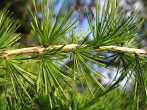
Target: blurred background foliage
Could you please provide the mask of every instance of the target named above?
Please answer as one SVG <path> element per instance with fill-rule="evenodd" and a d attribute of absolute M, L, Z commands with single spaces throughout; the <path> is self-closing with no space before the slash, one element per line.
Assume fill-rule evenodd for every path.
<path fill-rule="evenodd" d="M 16 22 L 15 20 L 19 19 L 20 27 L 17 29 L 16 34 L 21 32 L 21 36 L 20 43 L 22 47 L 34 46 L 34 44 L 32 40 L 31 27 L 30 23 L 31 21 L 31 17 L 29 11 L 29 7 L 32 7 L 32 0 L 0 0 L 0 9 L 5 13 L 9 12 L 7 11 L 13 12 L 14 21 L 12 22 Z M 135 110 L 136 105 L 135 107 L 132 97 L 132 91 L 128 88 L 128 93 L 123 96 L 125 98 L 118 97 L 119 92 L 124 92 L 121 90 L 114 90 L 100 100 L 100 101 L 104 102 L 103 105 L 99 105 L 99 103 L 95 103 L 92 107 L 93 110 Z M 125 12 L 127 17 L 130 13 L 132 13 L 134 9 L 138 6 L 138 16 L 143 16 L 141 17 L 145 20 L 141 28 L 138 32 L 140 36 L 135 42 L 140 42 L 140 49 L 141 48 L 147 48 L 147 0 L 119 0 L 117 1 L 121 3 L 119 7 L 118 12 L 125 6 L 127 7 Z M 67 0 L 69 3 L 69 8 L 75 5 L 75 8 L 77 11 L 80 10 L 78 15 L 77 17 L 79 18 L 80 22 L 80 27 L 78 28 L 84 28 L 82 29 L 88 28 L 87 22 L 86 19 L 86 14 L 85 7 L 89 8 L 88 9 L 88 10 L 92 10 L 96 5 L 95 0 Z M 76 105 L 79 99 L 84 101 L 79 104 L 83 110 L 82 103 L 84 106 L 84 103 L 85 97 L 87 93 L 81 95 L 74 97 L 76 96 L 73 96 L 74 100 L 74 102 L 68 102 L 70 103 L 69 105 L 78 106 Z M 40 96 L 39 98 L 36 98 L 36 103 L 41 107 L 42 105 L 42 110 L 46 110 L 46 106 L 48 105 L 45 97 Z M 142 93 L 142 98 L 140 101 L 139 109 L 142 110 L 147 110 L 147 107 L 143 91 Z M 62 0 L 57 0 L 56 6 L 58 11 L 58 5 L 59 7 L 62 2 Z M 35 105 L 31 105 L 33 110 L 38 110 L 39 107 Z M 41 11 L 39 2 L 38 3 L 37 7 L 38 12 L 40 9 Z M 66 63 L 68 66 L 72 64 L 70 59 L 70 61 Z M 27 110 L 27 106 L 24 105 L 24 108 Z M 58 110 L 58 107 L 54 109 L 54 110 Z M 110 79 L 113 76 L 109 75 Z M 103 2 L 105 0 L 99 0 Z M 46 103 L 42 102 L 46 100 Z M 19 110 L 19 104 L 17 104 Z M 75 93 L 77 94 L 75 95 L 79 94 L 81 93 Z M 29 99 L 26 99 L 26 103 L 27 101 Z M 13 106 L 12 104 L 12 108 L 13 110 Z M 109 73 L 111 72 L 106 71 Z M 88 97 L 87 95 L 88 99 L 90 96 Z M 141 42 L 140 41 L 144 40 Z M 101 70 L 104 71 L 106 70 Z M 101 79 L 100 80 L 103 82 Z M 80 92 L 80 87 L 79 90 Z M 14 104 L 16 103 L 15 101 Z"/>

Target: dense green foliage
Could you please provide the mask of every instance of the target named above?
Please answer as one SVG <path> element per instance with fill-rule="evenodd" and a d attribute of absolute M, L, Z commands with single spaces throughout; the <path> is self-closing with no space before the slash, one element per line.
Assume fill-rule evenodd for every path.
<path fill-rule="evenodd" d="M 99 49 L 99 47 L 113 45 L 132 48 L 137 48 L 138 45 L 134 41 L 138 36 L 136 32 L 140 27 L 142 23 L 142 20 L 137 18 L 136 11 L 126 18 L 125 15 L 125 9 L 122 9 L 120 13 L 117 15 L 118 7 L 116 0 L 110 0 L 104 4 L 102 12 L 100 9 L 100 0 L 96 0 L 96 14 L 91 9 L 91 15 L 87 10 L 87 19 L 89 24 L 90 32 L 80 32 L 77 27 L 78 21 L 74 7 L 71 7 L 69 11 L 66 10 L 67 5 L 64 1 L 59 12 L 54 12 L 55 2 L 48 2 L 48 0 L 39 0 L 42 17 L 39 19 L 35 0 L 33 0 L 33 9 L 30 7 L 30 14 L 32 18 L 31 27 L 32 25 L 32 32 L 35 45 L 46 48 L 52 45 L 63 45 L 62 47 L 45 51 L 40 53 L 39 52 L 26 54 L 22 54 L 9 56 L 4 55 L 5 50 L 15 49 L 19 48 L 18 40 L 20 39 L 20 35 L 14 35 L 14 33 L 18 27 L 18 21 L 13 25 L 11 16 L 0 13 L 0 56 L 1 54 L 0 63 L 0 110 L 121 110 L 125 109 L 127 110 L 144 109 L 146 98 L 146 89 L 147 79 L 146 75 L 147 71 L 147 56 L 138 56 L 137 53 L 126 53 L 118 51 L 112 52 L 110 56 L 105 55 L 104 52 Z M 98 79 L 105 78 L 105 76 L 95 68 L 101 68 L 112 69 L 115 71 L 117 78 L 105 85 Z M 69 50 L 63 51 L 62 48 L 68 44 L 79 44 L 75 50 Z M 133 86 L 130 91 L 124 91 L 128 88 L 129 80 L 132 80 Z M 112 66 L 104 62 L 106 60 L 117 63 L 113 69 Z M 127 78 L 124 88 L 119 88 L 119 84 L 126 78 Z M 72 61 L 71 66 L 66 63 L 67 59 Z"/>

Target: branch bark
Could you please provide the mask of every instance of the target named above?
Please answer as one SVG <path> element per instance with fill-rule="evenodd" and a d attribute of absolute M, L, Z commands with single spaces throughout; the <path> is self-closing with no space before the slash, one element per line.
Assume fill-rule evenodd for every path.
<path fill-rule="evenodd" d="M 65 51 L 71 51 L 75 50 L 78 46 L 78 44 L 66 44 L 68 45 L 63 46 L 65 45 L 58 45 L 42 46 L 33 47 L 23 48 L 19 49 L 11 50 L 4 51 L 1 55 L 1 57 L 7 58 L 8 56 L 17 55 L 23 54 L 34 53 L 39 53 L 39 54 L 43 52 L 48 50 L 57 49 L 62 47 L 62 49 L 60 50 Z M 140 55 L 141 54 L 147 54 L 147 50 L 139 49 L 125 47 L 111 46 L 102 46 L 95 49 L 99 51 L 103 51 L 118 52 L 122 52 L 127 53 Z"/>

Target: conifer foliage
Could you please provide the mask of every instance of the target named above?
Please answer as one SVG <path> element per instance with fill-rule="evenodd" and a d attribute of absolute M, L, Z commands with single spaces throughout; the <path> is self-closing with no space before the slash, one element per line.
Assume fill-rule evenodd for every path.
<path fill-rule="evenodd" d="M 47 0 L 39 0 L 41 12 L 38 12 L 37 7 L 37 2 L 33 0 L 33 7 L 30 7 L 30 13 L 32 20 L 31 24 L 32 28 L 32 33 L 35 45 L 34 47 L 20 48 L 19 44 L 20 34 L 15 35 L 15 32 L 19 27 L 18 21 L 13 24 L 13 19 L 9 12 L 6 16 L 0 11 L 0 87 L 0 110 L 115 110 L 126 109 L 128 110 L 140 108 L 141 99 L 146 101 L 147 68 L 146 64 L 147 64 L 146 50 L 138 49 L 138 44 L 134 42 L 138 36 L 136 32 L 140 27 L 143 21 L 141 18 L 138 18 L 136 12 L 131 13 L 126 19 L 125 14 L 125 8 L 118 13 L 118 4 L 116 0 L 105 0 L 102 12 L 100 8 L 101 3 L 100 0 L 96 0 L 96 12 L 87 10 L 87 20 L 89 24 L 89 30 L 86 34 L 78 30 L 78 20 L 77 16 L 78 12 L 76 12 L 74 7 L 72 7 L 67 11 L 68 3 L 64 0 L 59 12 L 55 12 L 55 6 L 56 2 L 51 2 Z M 102 84 L 100 80 L 106 76 L 96 68 L 103 68 L 113 70 L 112 74 L 116 75 L 115 79 L 107 84 Z M 130 80 L 132 81 L 133 85 L 131 92 L 125 92 Z M 121 89 L 117 89 L 119 85 L 124 79 L 127 79 L 125 86 Z M 41 13 L 41 18 L 38 17 L 38 13 Z M 70 59 L 70 65 L 66 63 Z M 131 106 L 124 107 L 129 104 Z M 111 54 L 108 57 L 107 53 Z"/>

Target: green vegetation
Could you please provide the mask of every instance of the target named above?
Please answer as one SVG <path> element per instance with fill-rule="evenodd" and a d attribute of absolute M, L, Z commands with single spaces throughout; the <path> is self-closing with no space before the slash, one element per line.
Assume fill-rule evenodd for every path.
<path fill-rule="evenodd" d="M 137 17 L 136 11 L 126 18 L 125 15 L 125 9 L 122 9 L 120 13 L 117 15 L 118 7 L 116 0 L 110 0 L 104 4 L 102 14 L 100 10 L 100 0 L 96 0 L 96 14 L 92 10 L 90 15 L 87 9 L 87 18 L 89 25 L 89 31 L 85 33 L 78 30 L 78 20 L 76 17 L 77 13 L 72 6 L 68 12 L 66 9 L 67 5 L 65 0 L 59 12 L 55 13 L 54 10 L 55 6 L 55 2 L 48 2 L 48 0 L 39 0 L 42 17 L 38 17 L 37 3 L 33 0 L 33 8 L 30 8 L 30 13 L 32 20 L 31 24 L 32 28 L 32 34 L 34 41 L 34 47 L 21 48 L 19 41 L 22 35 L 15 33 L 19 26 L 19 21 L 13 23 L 13 19 L 9 13 L 5 15 L 0 11 L 0 80 L 0 110 L 125 110 L 145 110 L 146 106 L 147 65 L 146 67 L 147 62 L 146 51 L 142 49 L 137 49 L 139 44 L 134 41 L 138 37 L 137 30 L 141 27 L 143 20 Z M 101 83 L 101 79 L 106 77 L 96 68 L 103 68 L 115 71 L 111 74 L 116 74 L 117 78 L 105 85 Z M 119 87 L 120 83 L 126 78 L 127 79 L 124 87 Z M 130 79 L 133 86 L 127 91 Z M 103 53 L 112 53 L 109 56 Z M 70 60 L 70 64 L 67 64 L 68 60 Z"/>

